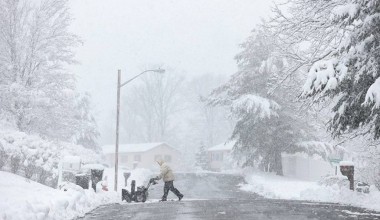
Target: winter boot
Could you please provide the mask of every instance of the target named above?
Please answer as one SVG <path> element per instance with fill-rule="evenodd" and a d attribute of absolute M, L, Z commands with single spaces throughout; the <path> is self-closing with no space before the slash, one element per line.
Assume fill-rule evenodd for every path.
<path fill-rule="evenodd" d="M 179 200 L 177 201 L 181 201 L 184 196 L 185 195 L 181 194 L 178 196 Z"/>

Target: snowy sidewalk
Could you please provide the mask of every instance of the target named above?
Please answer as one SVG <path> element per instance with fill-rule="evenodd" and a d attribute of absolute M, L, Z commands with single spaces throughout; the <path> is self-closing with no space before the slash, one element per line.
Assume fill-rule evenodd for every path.
<path fill-rule="evenodd" d="M 66 191 L 57 190 L 27 179 L 25 178 L 11 173 L 0 171 L 0 194 L 1 198 L 0 205 L 0 219 L 14 220 L 54 219 L 70 219 L 81 216 L 102 204 L 104 204 L 118 201 L 117 196 L 114 192 L 110 192 L 96 193 L 92 190 L 83 190 L 81 187 L 75 186 Z"/>
<path fill-rule="evenodd" d="M 278 199 L 303 200 L 322 202 L 328 202 L 344 204 L 380 211 L 380 192 L 375 187 L 371 187 L 371 191 L 369 194 L 365 194 L 351 191 L 348 189 L 342 189 L 335 185 L 329 187 L 320 185 L 315 182 L 300 180 L 263 173 L 256 172 L 245 174 L 246 184 L 241 185 L 242 190 L 256 193 L 265 197 L 265 198 Z"/>

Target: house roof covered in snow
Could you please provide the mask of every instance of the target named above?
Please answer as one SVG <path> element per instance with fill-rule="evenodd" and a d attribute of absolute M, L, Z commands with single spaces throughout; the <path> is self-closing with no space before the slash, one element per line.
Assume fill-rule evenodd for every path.
<path fill-rule="evenodd" d="M 235 141 L 228 141 L 230 142 L 220 144 L 212 147 L 206 150 L 209 151 L 228 151 L 232 150 L 233 147 L 235 143 Z"/>
<path fill-rule="evenodd" d="M 145 152 L 157 147 L 164 145 L 171 148 L 173 148 L 163 142 L 159 142 L 161 143 L 149 143 L 129 144 L 123 144 L 119 145 L 119 153 L 132 153 Z M 115 151 L 115 145 L 104 145 L 106 146 L 102 146 L 103 153 L 107 154 L 116 152 Z"/>

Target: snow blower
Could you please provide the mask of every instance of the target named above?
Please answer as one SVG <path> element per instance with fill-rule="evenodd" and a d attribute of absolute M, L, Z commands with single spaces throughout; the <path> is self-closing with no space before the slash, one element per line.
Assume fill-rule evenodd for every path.
<path fill-rule="evenodd" d="M 146 187 L 144 186 L 140 186 L 136 188 L 136 181 L 134 180 L 132 180 L 131 185 L 131 191 L 129 192 L 128 190 L 124 189 L 122 189 L 122 201 L 124 201 L 124 200 L 129 203 L 133 201 L 136 202 L 144 202 L 147 200 L 148 196 L 148 190 L 151 185 L 156 185 L 157 183 L 154 178 L 153 178 L 149 180 L 149 182 Z"/>

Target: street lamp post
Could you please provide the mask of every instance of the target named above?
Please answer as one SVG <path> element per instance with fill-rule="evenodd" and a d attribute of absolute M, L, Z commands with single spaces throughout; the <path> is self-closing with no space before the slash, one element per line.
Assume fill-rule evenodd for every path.
<path fill-rule="evenodd" d="M 120 105 L 120 88 L 147 72 L 154 72 L 159 73 L 163 73 L 166 71 L 165 70 L 160 68 L 158 69 L 146 70 L 128 80 L 123 83 L 121 83 L 121 70 L 118 70 L 118 74 L 117 93 L 117 104 L 116 133 L 115 155 L 115 175 L 114 186 L 114 190 L 117 191 L 118 175 L 118 164 L 119 140 L 119 125 Z"/>

